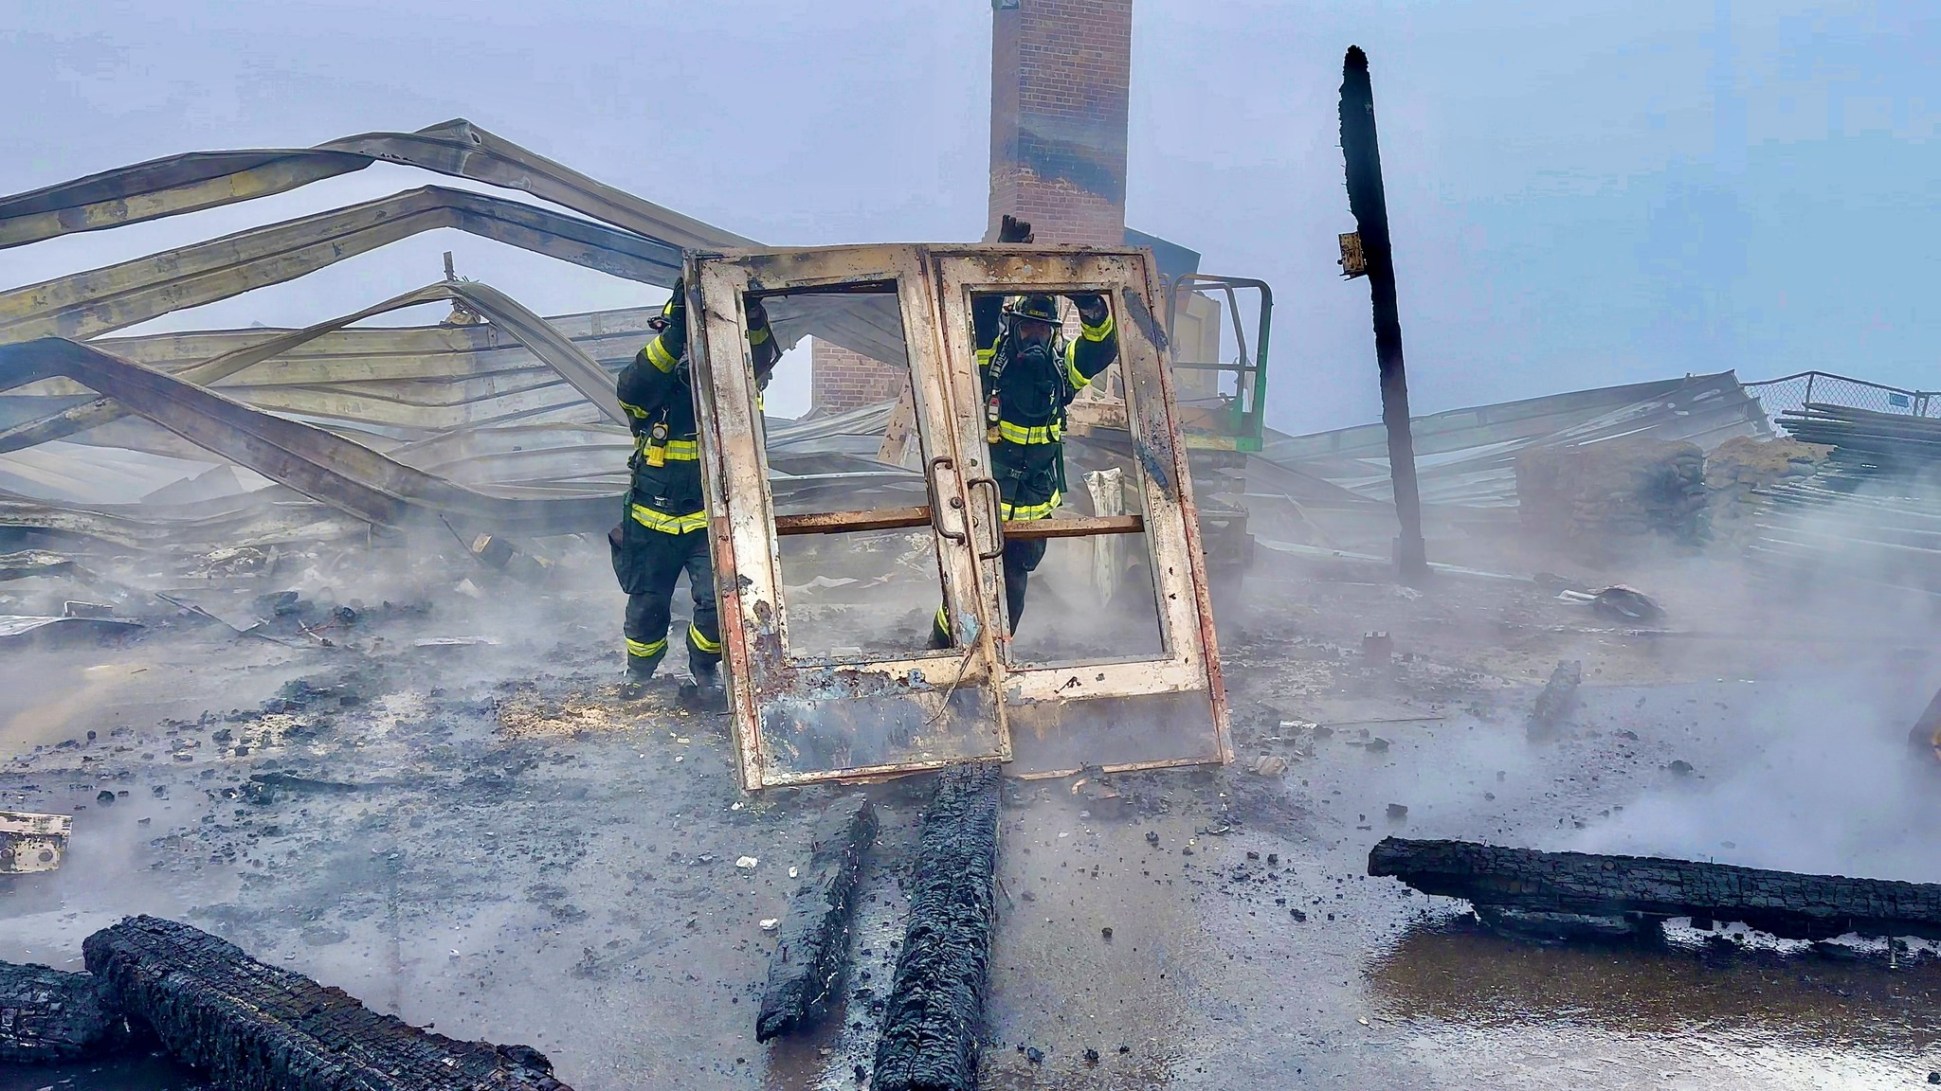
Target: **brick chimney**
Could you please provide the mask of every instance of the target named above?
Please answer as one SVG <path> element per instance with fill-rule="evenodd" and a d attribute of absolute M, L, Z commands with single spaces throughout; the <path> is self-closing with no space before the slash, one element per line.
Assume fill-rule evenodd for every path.
<path fill-rule="evenodd" d="M 1001 215 L 1014 213 L 1033 223 L 1036 242 L 1123 246 L 1131 34 L 1131 0 L 990 0 L 993 10 L 989 231 L 992 238 Z M 900 370 L 817 339 L 812 346 L 812 406 L 839 412 L 899 396 L 904 380 Z"/>
<path fill-rule="evenodd" d="M 994 0 L 989 222 L 992 232 L 1003 213 L 1017 214 L 1032 222 L 1038 242 L 1122 246 L 1125 240 L 1124 216 L 1131 35 L 1131 0 Z"/>

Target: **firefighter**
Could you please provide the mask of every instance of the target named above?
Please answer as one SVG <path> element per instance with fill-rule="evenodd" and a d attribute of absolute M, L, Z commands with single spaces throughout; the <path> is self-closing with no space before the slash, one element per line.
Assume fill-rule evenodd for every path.
<path fill-rule="evenodd" d="M 636 441 L 630 460 L 631 482 L 622 521 L 609 535 L 614 571 L 628 599 L 624 623 L 627 669 L 630 682 L 643 682 L 652 676 L 668 650 L 673 592 L 681 572 L 686 571 L 692 600 L 691 617 L 683 638 L 695 687 L 706 696 L 719 696 L 722 647 L 703 491 L 682 282 L 678 282 L 656 325 L 657 333 L 618 376 L 617 393 Z M 749 336 L 758 387 L 765 387 L 779 353 L 759 300 L 747 304 Z"/>
<path fill-rule="evenodd" d="M 1079 314 L 1082 331 L 1077 339 L 1065 342 L 1054 297 L 1038 293 L 1007 301 L 996 295 L 979 297 L 972 302 L 973 329 L 986 409 L 987 439 L 993 474 L 1000 485 L 1000 516 L 1008 522 L 1047 519 L 1061 504 L 1066 485 L 1062 439 L 1067 406 L 1119 353 L 1114 323 L 1105 297 L 1095 294 L 1068 294 Z M 1045 556 L 1047 540 L 1006 540 L 1003 552 L 1003 578 L 1010 629 L 1015 632 L 1022 613 L 1029 576 Z M 1030 224 L 1004 216 L 999 242 L 1032 242 Z M 948 613 L 941 606 L 932 622 L 931 647 L 942 649 L 952 645 Z"/>

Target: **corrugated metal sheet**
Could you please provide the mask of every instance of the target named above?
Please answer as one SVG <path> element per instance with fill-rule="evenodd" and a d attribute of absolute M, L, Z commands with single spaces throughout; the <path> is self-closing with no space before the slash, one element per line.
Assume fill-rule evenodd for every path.
<path fill-rule="evenodd" d="M 1713 375 L 1580 391 L 1432 414 L 1412 421 L 1422 499 L 1426 503 L 1505 508 L 1515 504 L 1514 464 L 1517 453 L 1531 446 L 1595 443 L 1630 436 L 1692 441 L 1708 449 L 1735 435 L 1771 436 L 1765 413 L 1729 371 Z M 1313 475 L 1365 498 L 1387 501 L 1392 498 L 1384 428 L 1378 424 L 1302 436 L 1270 438 L 1259 457 L 1280 467 Z"/>

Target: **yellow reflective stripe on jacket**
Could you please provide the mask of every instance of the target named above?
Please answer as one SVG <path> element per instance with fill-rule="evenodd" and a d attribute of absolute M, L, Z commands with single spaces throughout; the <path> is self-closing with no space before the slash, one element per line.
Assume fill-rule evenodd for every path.
<path fill-rule="evenodd" d="M 1084 339 L 1095 342 L 1103 340 L 1115 331 L 1115 321 L 1109 312 L 1100 324 L 1096 326 L 1085 324 L 1081 321 L 1081 332 Z"/>
<path fill-rule="evenodd" d="M 1067 379 L 1075 391 L 1084 389 L 1092 381 L 1079 371 L 1076 365 L 1076 353 L 1077 343 L 1067 343 L 1065 354 L 1065 361 L 1067 369 Z"/>
<path fill-rule="evenodd" d="M 646 347 L 643 351 L 649 362 L 658 370 L 664 373 L 671 373 L 678 364 L 678 359 L 669 353 L 662 343 L 661 337 L 657 335 Z"/>
<path fill-rule="evenodd" d="M 945 607 L 940 605 L 936 615 L 934 624 L 939 631 L 946 635 L 950 635 L 952 631 L 949 616 Z"/>
<path fill-rule="evenodd" d="M 1003 502 L 1000 506 L 1002 519 L 1009 521 L 1031 521 L 1049 517 L 1062 503 L 1062 494 L 1055 490 L 1047 502 L 1031 505 L 1015 505 Z"/>
<path fill-rule="evenodd" d="M 695 648 L 703 652 L 711 654 L 719 654 L 722 650 L 722 642 L 710 640 L 697 629 L 691 622 L 688 631 L 688 639 Z"/>
<path fill-rule="evenodd" d="M 989 364 L 994 357 L 995 347 L 990 348 L 976 349 L 975 356 L 980 366 Z"/>
<path fill-rule="evenodd" d="M 625 413 L 630 417 L 645 420 L 649 415 L 647 410 L 639 406 L 623 401 L 618 402 Z"/>
<path fill-rule="evenodd" d="M 1062 426 L 1056 422 L 1043 426 L 1028 427 L 1000 420 L 998 426 L 1000 437 L 1004 440 L 1015 444 L 1026 445 L 1055 443 L 1062 440 Z"/>
<path fill-rule="evenodd" d="M 630 504 L 632 519 L 647 529 L 673 534 L 681 534 L 705 529 L 708 521 L 705 512 L 677 515 L 661 512 L 641 504 Z"/>
<path fill-rule="evenodd" d="M 669 440 L 662 447 L 665 459 L 676 461 L 695 461 L 699 460 L 698 440 Z M 642 434 L 636 438 L 636 449 L 643 454 L 653 445 L 651 434 Z"/>
<path fill-rule="evenodd" d="M 665 651 L 668 642 L 665 638 L 649 643 L 640 642 L 626 637 L 627 654 L 634 657 L 646 658 L 658 655 Z"/>
<path fill-rule="evenodd" d="M 750 330 L 748 334 L 748 340 L 751 345 L 759 345 L 768 340 L 771 335 L 771 331 L 765 327 L 760 329 Z"/>

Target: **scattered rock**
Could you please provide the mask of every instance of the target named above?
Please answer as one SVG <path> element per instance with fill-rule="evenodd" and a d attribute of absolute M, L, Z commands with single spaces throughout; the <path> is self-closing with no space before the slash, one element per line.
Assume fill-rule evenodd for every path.
<path fill-rule="evenodd" d="M 1287 759 L 1278 755 L 1262 755 L 1255 758 L 1250 765 L 1251 772 L 1263 776 L 1278 776 L 1284 773 L 1288 767 Z"/>
<path fill-rule="evenodd" d="M 743 855 L 735 861 L 735 865 L 738 869 L 747 870 L 754 869 L 758 864 L 758 860 L 756 857 Z"/>
<path fill-rule="evenodd" d="M 1145 836 L 1147 843 L 1154 846 L 1158 845 L 1160 839 L 1159 834 L 1155 831 L 1148 831 Z"/>
<path fill-rule="evenodd" d="M 1694 771 L 1694 767 L 1688 762 L 1678 758 L 1667 765 L 1666 769 L 1676 775 L 1683 776 L 1691 775 Z"/>
<path fill-rule="evenodd" d="M 1028 1047 L 1025 1051 L 1026 1060 L 1033 1065 L 1042 1065 L 1045 1056 L 1042 1050 L 1036 1047 Z"/>
<path fill-rule="evenodd" d="M 1084 1060 L 1089 1064 L 1097 1064 L 1100 1059 L 1100 1055 L 1097 1049 L 1088 1047 L 1084 1052 Z M 1941 1082 L 1941 1081 L 1931 1081 L 1934 1082 Z"/>
<path fill-rule="evenodd" d="M 1102 938 L 1108 941 L 1112 939 L 1113 935 L 1113 928 L 1109 926 L 1106 926 L 1101 929 Z"/>
<path fill-rule="evenodd" d="M 760 929 L 765 932 L 770 932 L 776 930 L 780 922 L 780 918 L 768 918 L 766 919 L 761 919 L 758 923 Z"/>

